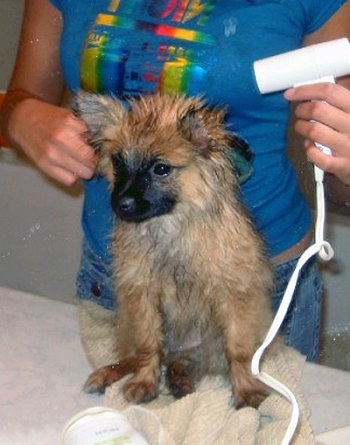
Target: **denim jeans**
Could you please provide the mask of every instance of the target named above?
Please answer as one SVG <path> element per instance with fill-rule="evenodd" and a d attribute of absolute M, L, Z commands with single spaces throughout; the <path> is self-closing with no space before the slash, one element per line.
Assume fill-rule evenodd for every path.
<path fill-rule="evenodd" d="M 79 271 L 77 277 L 77 294 L 80 300 L 89 300 L 98 304 L 104 308 L 110 310 L 115 310 L 116 306 L 115 289 L 113 276 L 112 257 L 103 258 L 96 254 L 85 240 L 83 243 Z"/>
<path fill-rule="evenodd" d="M 318 358 L 321 311 L 321 300 L 323 289 L 321 276 L 315 258 L 311 258 L 306 265 L 302 268 L 289 310 L 281 328 L 286 344 L 295 348 L 305 355 L 309 361 L 314 361 Z M 77 279 L 77 291 L 79 299 L 92 301 L 108 310 L 116 310 L 116 305 L 112 263 L 112 259 L 103 259 L 94 253 L 88 244 L 84 241 L 80 268 Z M 288 261 L 275 266 L 275 291 L 272 297 L 272 309 L 276 313 L 289 280 L 295 268 L 298 258 L 294 258 Z"/>
<path fill-rule="evenodd" d="M 319 343 L 321 320 L 321 313 L 323 290 L 323 282 L 319 268 L 314 256 L 301 269 L 297 283 L 289 309 L 281 327 L 281 330 L 286 344 L 293 347 L 306 356 L 307 360 L 312 361 L 316 361 L 319 353 Z M 273 312 L 276 312 L 282 299 L 290 278 L 295 269 L 298 258 L 293 259 L 275 266 L 275 291 L 272 297 L 272 306 Z"/>

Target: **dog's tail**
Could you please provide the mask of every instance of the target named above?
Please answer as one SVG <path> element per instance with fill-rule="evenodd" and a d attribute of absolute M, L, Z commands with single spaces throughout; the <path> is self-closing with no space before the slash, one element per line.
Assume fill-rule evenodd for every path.
<path fill-rule="evenodd" d="M 121 379 L 128 374 L 133 373 L 136 371 L 137 360 L 135 356 L 131 356 L 123 359 L 113 364 L 99 368 L 90 375 L 84 385 L 84 391 L 88 393 L 103 393 L 106 387 Z"/>

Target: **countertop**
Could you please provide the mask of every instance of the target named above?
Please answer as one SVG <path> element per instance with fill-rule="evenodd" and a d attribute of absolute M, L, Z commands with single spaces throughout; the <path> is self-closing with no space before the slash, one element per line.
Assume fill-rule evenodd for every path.
<path fill-rule="evenodd" d="M 86 408 L 97 405 L 103 405 L 103 397 L 87 395 L 82 390 L 82 386 L 91 370 L 85 358 L 79 339 L 77 309 L 75 305 L 0 287 L 0 385 L 1 389 L 0 402 L 0 445 L 60 444 L 63 427 L 69 418 Z"/>
<path fill-rule="evenodd" d="M 1 356 L 0 365 L 0 445 L 60 444 L 62 431 L 65 423 L 78 412 L 91 406 L 103 405 L 103 397 L 88 395 L 82 392 L 82 386 L 91 369 L 85 358 L 79 339 L 77 309 L 75 305 L 6 288 L 0 286 L 0 352 Z M 304 368 L 301 387 L 311 409 L 311 422 L 316 434 L 350 425 L 350 373 L 317 365 L 306 363 Z"/>

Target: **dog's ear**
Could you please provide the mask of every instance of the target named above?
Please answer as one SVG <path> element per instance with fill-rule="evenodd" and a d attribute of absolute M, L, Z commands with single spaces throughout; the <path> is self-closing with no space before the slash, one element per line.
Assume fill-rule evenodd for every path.
<path fill-rule="evenodd" d="M 178 129 L 185 139 L 191 142 L 195 148 L 196 148 L 204 154 L 208 154 L 208 152 L 213 146 L 212 141 L 215 141 L 215 145 L 220 142 L 220 140 L 226 132 L 223 125 L 224 117 L 226 113 L 225 109 L 217 107 L 210 107 L 199 100 L 193 100 L 185 111 L 179 116 L 178 123 Z"/>
<path fill-rule="evenodd" d="M 192 143 L 196 147 L 200 148 L 204 148 L 208 145 L 208 141 L 209 135 L 203 119 L 203 109 L 199 108 L 195 105 L 191 105 L 178 119 L 178 129 L 184 138 Z"/>
<path fill-rule="evenodd" d="M 121 124 L 125 111 L 125 109 L 122 102 L 112 97 L 83 91 L 79 91 L 73 98 L 71 102 L 71 109 L 75 115 L 86 123 L 91 137 L 91 142 L 95 149 L 99 149 L 102 141 L 106 136 L 104 130 L 111 127 L 118 128 Z"/>
<path fill-rule="evenodd" d="M 178 128 L 184 138 L 192 143 L 194 148 L 204 156 L 210 156 L 210 153 L 214 153 L 223 152 L 229 159 L 238 181 L 240 184 L 246 181 L 251 175 L 253 171 L 252 161 L 253 159 L 253 153 L 248 144 L 244 139 L 235 134 L 228 131 L 224 123 L 226 112 L 225 108 L 215 107 L 209 107 L 199 100 L 193 102 L 179 118 L 178 124 Z"/>
<path fill-rule="evenodd" d="M 248 179 L 249 179 L 253 172 L 253 158 L 254 154 L 249 145 L 247 141 L 241 137 L 237 135 L 232 133 L 232 137 L 230 139 L 228 155 L 229 159 L 236 174 L 238 181 L 241 185 L 243 183 Z"/>

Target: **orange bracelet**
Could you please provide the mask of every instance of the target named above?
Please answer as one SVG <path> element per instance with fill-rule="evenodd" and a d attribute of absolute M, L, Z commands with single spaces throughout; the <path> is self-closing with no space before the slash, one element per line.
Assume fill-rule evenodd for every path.
<path fill-rule="evenodd" d="M 9 89 L 6 93 L 2 95 L 1 102 L 1 111 L 0 130 L 0 134 L 2 131 L 1 141 L 1 145 L 3 142 L 5 147 L 10 147 L 10 145 L 6 139 L 6 130 L 9 119 L 11 114 L 17 105 L 24 100 L 29 98 L 33 99 L 37 99 L 41 100 L 39 97 L 25 90 L 21 89 Z"/>
<path fill-rule="evenodd" d="M 10 146 L 10 145 L 4 137 L 3 137 L 0 132 L 0 147 L 5 148 L 3 147 L 9 148 Z M 0 109 L 1 107 L 3 102 L 6 94 L 6 92 L 1 91 L 0 94 Z"/>

